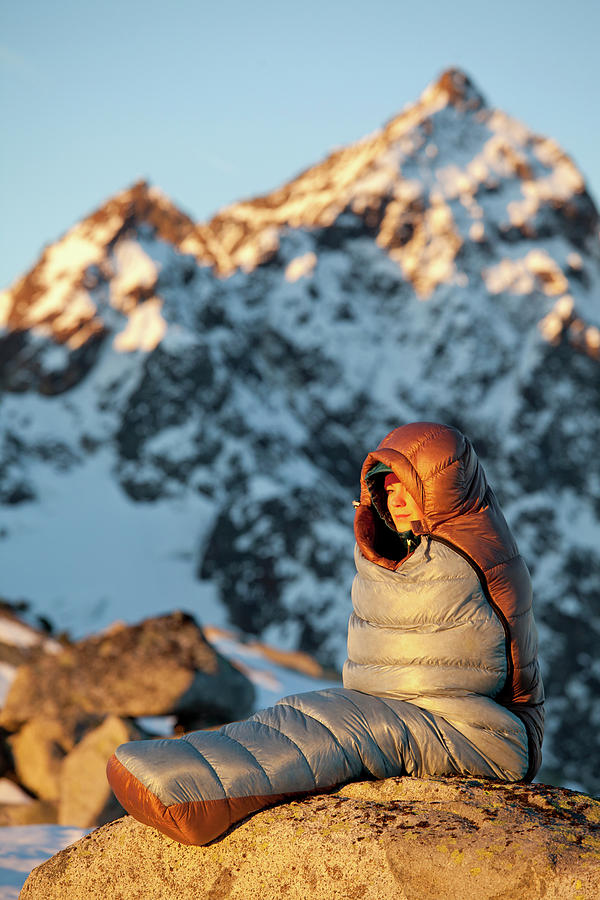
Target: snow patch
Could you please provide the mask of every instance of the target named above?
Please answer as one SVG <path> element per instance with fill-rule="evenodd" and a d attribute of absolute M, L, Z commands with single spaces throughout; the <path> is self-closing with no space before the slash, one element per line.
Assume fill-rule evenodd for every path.
<path fill-rule="evenodd" d="M 152 735 L 158 735 L 166 737 L 173 735 L 177 719 L 177 716 L 147 716 L 143 717 L 138 717 L 134 720 L 143 730 Z"/>
<path fill-rule="evenodd" d="M 13 826 L 2 828 L 0 832 L 0 900 L 18 900 L 19 893 L 30 871 L 63 849 L 81 838 L 91 830 L 57 825 L 38 825 L 34 826 Z"/>
<path fill-rule="evenodd" d="M 537 289 L 549 297 L 558 296 L 567 292 L 569 284 L 565 276 L 556 262 L 547 251 L 539 248 L 529 251 L 524 258 L 516 260 L 505 258 L 495 265 L 482 272 L 486 286 L 492 295 L 507 291 L 518 294 L 527 294 L 532 293 Z"/>
<path fill-rule="evenodd" d="M 246 644 L 237 639 L 233 633 L 211 628 L 205 629 L 207 639 L 216 649 L 235 664 L 254 684 L 256 693 L 255 710 L 270 707 L 284 697 L 303 692 L 341 686 L 341 682 L 326 678 L 314 677 L 276 663 L 269 659 L 258 644 Z"/>
<path fill-rule="evenodd" d="M 119 487 L 112 474 L 114 458 L 108 449 L 86 458 L 84 463 L 63 474 L 40 466 L 39 502 L 21 504 L 11 509 L 11 542 L 0 541 L 0 568 L 3 573 L 3 592 L 8 596 L 27 597 L 33 611 L 47 615 L 59 630 L 66 629 L 76 638 L 94 632 L 119 618 L 131 623 L 181 607 L 204 620 L 226 625 L 226 616 L 212 584 L 198 581 L 195 574 L 196 556 L 213 521 L 214 507 L 206 499 L 191 493 L 175 499 L 165 499 L 149 504 L 132 502 Z"/>
<path fill-rule="evenodd" d="M 0 292 L 0 329 L 8 327 L 8 322 L 13 303 L 11 292 L 5 290 L 5 291 Z"/>
<path fill-rule="evenodd" d="M 116 351 L 122 353 L 128 353 L 138 350 L 145 352 L 150 352 L 158 346 L 167 330 L 167 324 L 161 313 L 164 300 L 154 297 L 136 307 L 131 313 L 124 330 L 114 337 L 113 346 Z"/>
<path fill-rule="evenodd" d="M 35 647 L 41 645 L 46 648 L 50 646 L 55 650 L 60 646 L 54 641 L 50 640 L 25 624 L 0 615 L 0 643 L 23 648 Z"/>
<path fill-rule="evenodd" d="M 145 251 L 137 240 L 127 239 L 118 242 L 113 252 L 113 264 L 115 272 L 110 284 L 111 305 L 128 313 L 128 308 L 125 302 L 127 297 L 134 291 L 143 290 L 143 291 L 152 290 L 156 284 L 159 272 L 157 264 Z"/>
<path fill-rule="evenodd" d="M 8 693 L 16 675 L 16 667 L 4 662 L 0 662 L 0 707 L 4 705 Z"/>
<path fill-rule="evenodd" d="M 51 318 L 58 329 L 63 330 L 74 328 L 93 317 L 96 312 L 96 307 L 87 291 L 79 288 L 74 289 L 71 281 L 58 279 L 48 285 L 47 289 L 38 300 L 29 305 L 24 320 L 25 327 L 31 328 L 42 323 Z"/>
<path fill-rule="evenodd" d="M 286 266 L 285 273 L 286 280 L 290 282 L 296 282 L 301 278 L 310 275 L 316 266 L 317 258 L 315 252 L 310 252 L 294 259 Z"/>
<path fill-rule="evenodd" d="M 84 236 L 82 225 L 77 225 L 66 234 L 64 238 L 57 243 L 52 245 L 46 250 L 42 274 L 43 282 L 50 287 L 55 281 L 65 278 L 71 278 L 74 271 L 81 271 L 93 264 L 99 264 L 104 254 L 104 247 L 102 243 L 95 239 Z"/>
<path fill-rule="evenodd" d="M 33 802 L 31 797 L 26 793 L 14 782 L 6 778 L 0 778 L 0 804 L 30 804 Z M 0 831 L 0 839 L 1 841 L 2 831 Z"/>

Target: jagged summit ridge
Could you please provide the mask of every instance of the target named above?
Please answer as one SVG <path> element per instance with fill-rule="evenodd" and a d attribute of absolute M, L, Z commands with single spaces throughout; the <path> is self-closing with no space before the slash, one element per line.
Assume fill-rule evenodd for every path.
<path fill-rule="evenodd" d="M 360 219 L 364 227 L 397 263 L 420 297 L 427 298 L 440 284 L 465 281 L 456 260 L 462 245 L 472 242 L 483 244 L 499 236 L 513 242 L 518 235 L 536 240 L 547 207 L 560 213 L 568 206 L 568 216 L 587 233 L 597 217 L 577 168 L 552 140 L 540 138 L 503 113 L 486 108 L 482 96 L 463 72 L 450 68 L 418 100 L 370 136 L 336 152 L 270 194 L 227 207 L 187 237 L 182 247 L 214 265 L 218 272 L 227 275 L 239 267 L 250 269 L 274 256 L 283 228 L 328 228 L 346 212 Z"/>
<path fill-rule="evenodd" d="M 38 334 L 50 336 L 74 349 L 81 347 L 85 342 L 104 333 L 105 325 L 91 296 L 92 289 L 111 283 L 113 305 L 127 313 L 134 304 L 124 300 L 139 301 L 150 297 L 159 272 L 149 259 L 143 260 L 143 251 L 134 249 L 132 238 L 151 237 L 177 247 L 194 226 L 192 220 L 183 213 L 158 189 L 141 181 L 111 198 L 101 207 L 72 228 L 58 241 L 45 249 L 38 263 L 5 294 L 0 302 L 0 325 L 10 332 L 36 329 Z"/>
<path fill-rule="evenodd" d="M 513 244 L 520 239 L 534 241 L 549 233 L 548 217 L 563 218 L 575 248 L 569 259 L 554 261 L 526 254 L 516 260 L 510 255 L 481 274 L 492 293 L 506 289 L 524 294 L 553 282 L 552 296 L 570 295 L 568 273 L 562 280 L 557 269 L 578 269 L 578 250 L 589 246 L 598 218 L 577 168 L 552 140 L 538 137 L 504 113 L 489 108 L 467 74 L 455 68 L 446 70 L 417 100 L 373 134 L 332 154 L 271 193 L 225 207 L 207 223 L 195 224 L 156 189 L 142 182 L 114 197 L 47 250 L 35 268 L 0 299 L 0 316 L 10 331 L 38 327 L 75 348 L 103 331 L 103 321 L 85 289 L 95 274 L 84 276 L 91 267 L 107 282 L 124 267 L 115 249 L 140 229 L 226 277 L 239 269 L 249 272 L 276 256 L 284 229 L 323 229 L 350 218 L 387 251 L 420 298 L 426 299 L 442 284 L 465 286 L 471 276 L 459 262 L 469 244 L 479 244 L 484 251 L 491 242 Z M 121 296 L 110 302 L 125 312 L 141 300 L 150 300 L 154 281 L 138 255 L 139 285 L 128 279 L 128 303 Z M 569 300 L 560 303 L 546 324 L 546 333 L 553 338 L 570 328 L 577 314 L 565 315 Z M 596 352 L 600 335 L 578 324 L 576 344 Z M 314 268 L 317 258 L 308 256 L 295 268 L 302 275 Z M 43 303 L 33 303 L 43 293 Z"/>
<path fill-rule="evenodd" d="M 479 90 L 466 73 L 457 67 L 449 67 L 440 76 L 434 88 L 446 94 L 448 103 L 472 110 L 477 110 L 487 106 L 486 102 Z"/>

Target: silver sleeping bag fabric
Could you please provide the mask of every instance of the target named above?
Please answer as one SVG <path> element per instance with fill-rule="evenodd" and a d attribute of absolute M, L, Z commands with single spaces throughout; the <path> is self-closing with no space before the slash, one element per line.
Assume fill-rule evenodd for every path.
<path fill-rule="evenodd" d="M 395 775 L 477 775 L 515 782 L 525 775 L 528 765 L 527 735 L 521 720 L 493 700 L 506 679 L 505 630 L 485 598 L 475 572 L 458 553 L 425 537 L 415 552 L 394 572 L 366 560 L 357 547 L 355 553 L 357 571 L 352 590 L 353 607 L 348 634 L 348 657 L 343 670 L 343 687 L 290 696 L 245 720 L 211 732 L 199 731 L 175 740 L 140 741 L 123 744 L 116 752 L 117 760 L 166 806 L 187 802 L 316 791 L 361 778 L 383 778 Z"/>

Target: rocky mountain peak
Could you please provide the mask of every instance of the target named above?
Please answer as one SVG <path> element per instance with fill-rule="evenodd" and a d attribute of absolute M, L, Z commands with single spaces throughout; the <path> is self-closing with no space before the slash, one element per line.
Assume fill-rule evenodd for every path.
<path fill-rule="evenodd" d="M 158 237 L 177 247 L 194 226 L 193 220 L 179 209 L 175 205 L 165 193 L 145 180 L 139 180 L 130 187 L 120 192 L 110 199 L 96 211 L 84 220 L 91 232 L 99 226 L 121 222 L 121 229 L 134 228 L 144 224 L 152 227 Z M 119 237 L 118 230 L 113 237 L 113 241 Z"/>
<path fill-rule="evenodd" d="M 307 169 L 292 180 L 269 194 L 223 208 L 209 223 L 200 224 L 184 243 L 185 250 L 210 263 L 223 276 L 240 267 L 248 271 L 273 257 L 277 250 L 282 228 L 328 228 L 346 212 L 362 223 L 364 228 L 401 263 L 407 255 L 398 248 L 410 242 L 412 220 L 429 206 L 428 193 L 408 173 L 417 164 L 421 175 L 430 170 L 425 187 L 433 187 L 439 149 L 432 139 L 436 115 L 445 112 L 457 119 L 460 132 L 468 132 L 471 118 L 485 108 L 483 98 L 466 74 L 455 68 L 447 70 L 427 88 L 417 102 L 409 105 L 382 128 L 349 146 L 334 151 L 321 162 Z M 430 293 L 432 286 L 424 283 L 421 287 L 425 294 Z M 404 270 L 410 275 L 413 268 L 409 263 Z"/>
<path fill-rule="evenodd" d="M 486 106 L 485 99 L 476 86 L 465 72 L 455 67 L 451 67 L 443 71 L 433 89 L 445 93 L 448 98 L 448 103 L 458 107 L 475 111 Z"/>
<path fill-rule="evenodd" d="M 37 264 L 8 290 L 0 294 L 0 380 L 18 389 L 31 383 L 31 378 L 22 380 L 21 363 L 27 359 L 27 367 L 42 390 L 52 392 L 66 389 L 83 376 L 93 362 L 100 342 L 108 335 L 123 333 L 116 343 L 124 349 L 153 348 L 162 339 L 166 326 L 160 314 L 162 302 L 156 295 L 159 276 L 165 256 L 178 254 L 181 243 L 194 227 L 193 221 L 176 207 L 163 192 L 144 181 L 139 181 L 114 196 L 70 229 L 56 242 L 46 247 Z M 39 353 L 47 348 L 48 342 L 65 352 L 52 354 L 53 368 L 69 371 L 65 376 L 44 378 Z"/>
<path fill-rule="evenodd" d="M 385 250 L 421 299 L 428 299 L 439 286 L 472 283 L 473 273 L 462 261 L 478 255 L 483 260 L 478 276 L 492 293 L 507 289 L 526 294 L 537 288 L 557 302 L 543 326 L 549 340 L 568 334 L 575 347 L 600 356 L 600 333 L 590 309 L 572 309 L 571 278 L 583 280 L 581 250 L 600 258 L 597 239 L 598 215 L 575 165 L 553 140 L 539 137 L 501 111 L 488 108 L 476 86 L 462 70 L 449 67 L 416 101 L 371 135 L 336 151 L 271 193 L 225 207 L 208 222 L 196 224 L 156 188 L 141 181 L 113 197 L 46 250 L 37 265 L 0 298 L 0 322 L 12 333 L 30 330 L 76 349 L 114 329 L 106 315 L 107 304 L 128 317 L 142 301 L 153 301 L 166 246 L 225 278 L 240 270 L 248 273 L 276 259 L 286 230 L 328 232 L 327 245 L 344 242 L 345 236 L 363 234 Z M 568 235 L 571 247 L 565 259 L 553 260 L 533 246 L 537 240 L 551 237 L 559 229 Z M 305 254 L 293 262 L 288 278 L 306 277 L 318 262 L 315 254 Z M 492 244 L 497 262 L 484 268 L 483 262 Z M 529 250 L 516 260 L 514 248 L 520 241 Z M 156 326 L 155 335 L 164 335 L 164 326 Z M 97 289 L 106 286 L 104 301 Z"/>
<path fill-rule="evenodd" d="M 550 139 L 539 137 L 501 111 L 487 107 L 480 93 L 466 74 L 457 69 L 448 69 L 412 104 L 374 133 L 333 153 L 270 194 L 228 206 L 207 223 L 198 225 L 184 240 L 181 247 L 225 277 L 240 268 L 248 272 L 276 257 L 285 229 L 328 230 L 329 245 L 352 232 L 372 238 L 394 260 L 419 297 L 427 300 L 440 285 L 463 284 L 473 278 L 461 261 L 478 254 L 485 259 L 492 244 L 502 264 L 479 273 L 492 292 L 511 287 L 522 293 L 525 283 L 538 285 L 548 296 L 569 294 L 569 278 L 563 279 L 559 291 L 556 269 L 576 271 L 582 249 L 598 258 L 598 214 L 573 161 Z M 572 245 L 569 259 L 557 263 L 539 257 L 514 260 L 516 244 L 533 246 L 538 239 L 548 238 L 559 229 L 567 234 Z M 585 334 L 585 320 L 573 343 L 596 354 L 596 331 Z M 547 326 L 548 335 L 568 330 L 572 322 L 557 312 Z M 298 272 L 309 272 L 317 260 L 306 256 L 298 262 Z"/>
<path fill-rule="evenodd" d="M 167 196 L 144 181 L 140 181 L 111 198 L 99 208 L 74 226 L 56 242 L 46 247 L 37 264 L 9 290 L 0 295 L 0 326 L 13 333 L 35 330 L 37 335 L 48 337 L 75 350 L 104 332 L 104 322 L 90 291 L 102 284 L 118 286 L 112 301 L 128 312 L 140 299 L 148 299 L 156 280 L 151 262 L 144 263 L 140 239 L 160 240 L 176 248 L 195 225 L 190 218 L 176 208 Z M 123 295 L 123 267 L 128 269 L 126 290 L 127 300 Z M 133 268 L 137 268 L 137 277 L 132 277 Z"/>

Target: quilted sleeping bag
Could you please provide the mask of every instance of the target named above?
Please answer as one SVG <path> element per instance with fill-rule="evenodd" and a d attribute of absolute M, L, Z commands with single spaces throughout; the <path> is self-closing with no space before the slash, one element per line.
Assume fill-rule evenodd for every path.
<path fill-rule="evenodd" d="M 399 775 L 476 775 L 510 781 L 532 778 L 539 765 L 543 716 L 543 692 L 539 672 L 529 576 L 470 443 L 457 430 L 428 422 L 395 429 L 367 458 L 361 474 L 361 498 L 355 521 L 357 573 L 353 584 L 347 660 L 343 672 L 343 687 L 290 696 L 245 720 L 210 732 L 198 731 L 178 739 L 129 742 L 119 747 L 108 764 L 108 778 L 118 799 L 133 816 L 183 843 L 205 844 L 254 811 L 286 799 L 326 791 L 351 780 Z M 418 502 L 423 518 L 410 524 L 420 542 L 404 559 L 383 555 L 382 522 L 375 509 L 369 472 L 380 463 L 392 470 Z"/>

